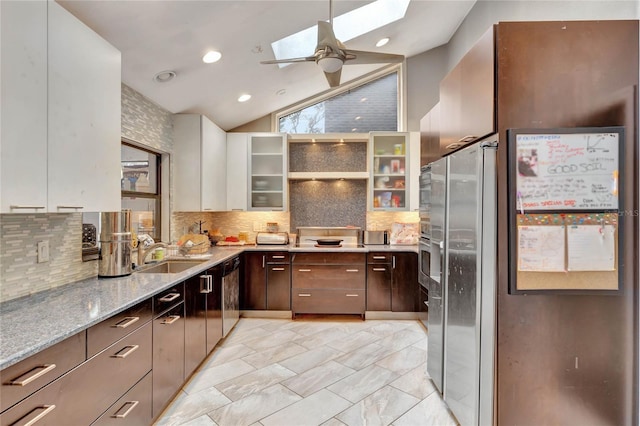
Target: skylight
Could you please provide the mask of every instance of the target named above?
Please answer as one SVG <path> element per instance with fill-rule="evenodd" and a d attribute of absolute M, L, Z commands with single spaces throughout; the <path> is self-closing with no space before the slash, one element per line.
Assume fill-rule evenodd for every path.
<path fill-rule="evenodd" d="M 350 40 L 403 18 L 406 13 L 410 0 L 376 0 L 376 1 L 334 18 L 333 27 L 336 38 L 345 43 Z M 313 26 L 274 42 L 271 45 L 276 59 L 283 59 L 312 56 L 317 43 L 317 25 Z M 281 68 L 290 64 L 278 64 Z"/>

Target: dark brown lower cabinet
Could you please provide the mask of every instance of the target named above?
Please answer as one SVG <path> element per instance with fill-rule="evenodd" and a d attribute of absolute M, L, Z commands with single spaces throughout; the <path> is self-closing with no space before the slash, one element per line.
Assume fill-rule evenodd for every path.
<path fill-rule="evenodd" d="M 417 253 L 409 252 L 402 252 L 393 254 L 392 269 L 392 279 L 391 310 L 395 312 L 418 312 L 419 289 L 418 276 L 418 257 Z"/>
<path fill-rule="evenodd" d="M 217 344 L 222 338 L 223 329 L 222 320 L 222 291 L 221 272 L 217 270 L 209 270 L 208 273 L 212 275 L 212 287 L 210 292 L 206 293 L 206 350 L 208 355 L 212 351 Z"/>
<path fill-rule="evenodd" d="M 291 295 L 291 283 L 290 274 L 291 270 L 289 264 L 267 264 L 267 289 L 266 310 L 291 310 L 291 305 L 290 301 Z"/>
<path fill-rule="evenodd" d="M 154 418 L 159 414 L 167 403 L 180 388 L 184 381 L 184 364 L 185 350 L 184 341 L 185 335 L 184 302 L 180 303 L 153 319 L 153 389 L 152 414 Z"/>
<path fill-rule="evenodd" d="M 243 256 L 243 269 L 241 291 L 241 310 L 291 310 L 291 301 L 290 254 L 286 252 L 277 252 L 266 251 L 262 252 L 246 252 Z"/>
<path fill-rule="evenodd" d="M 99 418 L 91 426 L 126 426 L 149 425 L 152 421 L 152 373 L 149 372 L 121 398 L 115 403 Z"/>
<path fill-rule="evenodd" d="M 392 264 L 392 255 L 389 253 L 368 253 L 367 258 L 367 305 L 366 309 L 370 311 L 391 311 Z"/>
<path fill-rule="evenodd" d="M 185 379 L 189 377 L 207 355 L 207 347 L 206 343 L 207 331 L 206 315 L 207 307 L 206 292 L 208 291 L 210 278 L 205 272 L 190 278 L 185 281 L 185 328 L 184 332 L 185 338 Z"/>
<path fill-rule="evenodd" d="M 247 252 L 243 254 L 243 266 L 242 270 L 243 274 L 240 299 L 241 310 L 266 310 L 266 276 L 265 272 L 266 262 L 266 253 L 262 252 Z"/>

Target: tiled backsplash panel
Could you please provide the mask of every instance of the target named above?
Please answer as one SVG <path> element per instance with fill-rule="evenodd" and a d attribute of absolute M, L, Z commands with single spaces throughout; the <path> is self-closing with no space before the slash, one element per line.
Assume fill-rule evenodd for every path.
<path fill-rule="evenodd" d="M 64 214 L 4 215 L 0 215 L 0 302 L 9 300 L 63 285 L 97 275 L 97 261 L 82 262 L 81 244 L 82 240 L 82 214 L 78 213 Z M 49 262 L 37 263 L 37 245 L 38 241 L 48 241 L 50 249 Z"/>
<path fill-rule="evenodd" d="M 306 226 L 356 226 L 364 228 L 366 223 L 367 199 L 367 180 L 306 180 L 302 181 L 292 180 L 289 185 L 292 233 L 297 227 Z"/>
<path fill-rule="evenodd" d="M 307 143 L 293 143 L 289 144 L 289 172 L 363 172 L 367 171 L 367 142 L 357 142 L 341 143 L 337 142 L 329 142 Z"/>
<path fill-rule="evenodd" d="M 391 230 L 392 223 L 419 223 L 419 212 L 390 212 L 376 211 L 374 212 L 368 212 L 366 228 L 368 230 Z"/>
<path fill-rule="evenodd" d="M 122 108 L 121 115 L 122 137 L 164 152 L 173 152 L 173 133 L 172 114 L 168 111 L 158 106 L 148 99 L 136 91 L 123 84 L 122 85 Z"/>

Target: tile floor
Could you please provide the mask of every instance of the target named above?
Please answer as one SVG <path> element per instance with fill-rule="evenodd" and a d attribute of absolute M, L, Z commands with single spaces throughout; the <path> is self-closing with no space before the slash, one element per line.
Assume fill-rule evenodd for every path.
<path fill-rule="evenodd" d="M 156 425 L 281 426 L 322 425 L 328 426 L 349 425 L 444 426 L 457 424 L 426 374 L 427 334 L 421 322 L 409 320 L 366 320 L 345 317 L 298 318 L 297 320 L 242 318 L 226 339 L 216 348 L 157 421 Z"/>

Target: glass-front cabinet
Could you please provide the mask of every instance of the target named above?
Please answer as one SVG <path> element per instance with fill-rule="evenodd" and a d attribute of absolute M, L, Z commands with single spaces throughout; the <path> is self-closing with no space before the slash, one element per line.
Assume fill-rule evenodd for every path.
<path fill-rule="evenodd" d="M 248 210 L 287 210 L 287 168 L 288 162 L 286 134 L 249 134 L 249 157 L 249 179 Z"/>
<path fill-rule="evenodd" d="M 408 133 L 388 132 L 371 132 L 369 141 L 371 164 L 370 163 L 371 176 L 369 180 L 370 196 L 370 210 L 409 210 L 409 154 L 410 146 Z"/>

